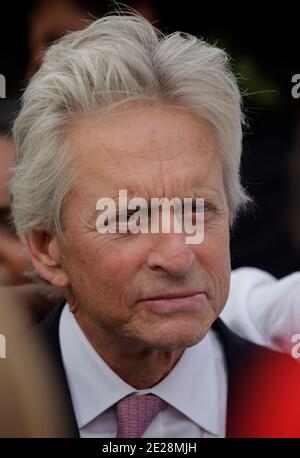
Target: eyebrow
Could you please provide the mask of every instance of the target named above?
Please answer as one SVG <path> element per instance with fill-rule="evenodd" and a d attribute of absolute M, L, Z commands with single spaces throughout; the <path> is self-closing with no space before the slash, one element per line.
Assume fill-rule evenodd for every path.
<path fill-rule="evenodd" d="M 206 197 L 203 197 L 203 193 L 193 192 L 192 192 L 182 196 L 174 196 L 169 199 L 171 200 L 176 198 L 180 198 L 183 202 L 185 198 L 192 198 L 193 200 L 197 198 L 203 198 L 208 201 L 212 201 L 217 197 L 214 193 L 214 195 L 210 195 Z M 144 199 L 149 207 L 151 206 L 151 200 L 154 199 L 161 199 L 168 198 L 165 196 L 153 196 L 149 198 L 143 197 L 144 196 L 139 196 L 135 193 L 131 193 L 128 195 L 127 193 L 127 202 L 134 198 L 140 198 Z M 119 194 L 114 194 L 116 195 L 106 196 L 111 199 L 115 202 L 117 212 L 119 209 Z M 100 210 L 95 209 L 93 213 L 94 216 L 97 215 Z M 101 198 L 100 196 L 99 201 Z"/>

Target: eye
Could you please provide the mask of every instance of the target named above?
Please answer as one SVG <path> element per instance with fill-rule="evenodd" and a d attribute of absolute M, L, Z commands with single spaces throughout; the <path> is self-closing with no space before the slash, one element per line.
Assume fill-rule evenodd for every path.
<path fill-rule="evenodd" d="M 139 215 L 134 216 L 140 208 L 137 208 L 133 210 L 128 210 L 121 213 L 120 216 L 118 213 L 116 218 L 117 232 L 121 233 L 128 233 L 132 232 L 131 229 L 132 229 L 136 226 L 140 226 L 142 224 L 143 220 Z"/>
<path fill-rule="evenodd" d="M 141 206 L 137 205 L 135 209 L 129 210 L 124 212 L 118 222 L 118 217 L 117 220 L 118 231 L 122 233 L 130 233 L 135 234 L 141 232 L 148 233 L 150 229 L 151 219 L 151 210 L 149 206 Z"/>
<path fill-rule="evenodd" d="M 192 206 L 192 212 L 195 213 L 203 213 L 206 209 L 206 205 L 203 201 L 203 199 L 196 201 L 196 199 L 193 199 Z"/>
<path fill-rule="evenodd" d="M 116 218 L 116 224 L 117 232 L 120 233 L 127 233 L 128 231 L 128 223 L 129 219 L 132 214 L 133 213 L 129 211 L 125 211 L 121 213 L 117 213 Z"/>

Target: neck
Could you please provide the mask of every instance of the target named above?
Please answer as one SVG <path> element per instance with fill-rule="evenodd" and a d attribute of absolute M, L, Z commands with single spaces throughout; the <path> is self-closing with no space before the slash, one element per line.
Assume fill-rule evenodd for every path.
<path fill-rule="evenodd" d="M 184 349 L 172 350 L 151 349 L 126 339 L 115 336 L 108 333 L 94 324 L 89 318 L 78 311 L 74 313 L 75 318 L 84 333 L 97 352 L 110 368 L 124 381 L 136 389 L 144 389 L 151 388 L 165 378 L 179 360 L 183 353 Z"/>

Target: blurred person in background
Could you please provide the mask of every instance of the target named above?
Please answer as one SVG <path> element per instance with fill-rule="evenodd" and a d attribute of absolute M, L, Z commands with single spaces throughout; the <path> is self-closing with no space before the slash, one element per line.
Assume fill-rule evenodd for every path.
<path fill-rule="evenodd" d="M 68 427 L 64 405 L 64 400 L 59 383 L 52 366 L 48 359 L 48 355 L 42 341 L 32 336 L 28 337 L 29 318 L 27 306 L 32 307 L 32 303 L 25 298 L 28 294 L 28 287 L 23 290 L 24 294 L 19 295 L 12 292 L 13 286 L 7 289 L 0 287 L 0 368 L 0 438 L 9 438 L 68 437 L 71 433 Z M 31 297 L 40 295 L 37 290 Z M 41 295 L 39 300 L 43 301 Z"/>
<path fill-rule="evenodd" d="M 22 245 L 14 230 L 11 219 L 11 212 L 8 186 L 12 172 L 11 168 L 14 166 L 14 146 L 10 137 L 0 132 L 0 286 L 5 286 L 25 283 L 30 280 L 24 275 L 24 271 L 28 264 L 23 253 Z"/>
<path fill-rule="evenodd" d="M 0 101 L 0 291 L 1 311 L 8 313 L 10 309 L 17 309 L 21 310 L 25 319 L 21 320 L 24 325 L 24 331 L 43 316 L 61 296 L 61 291 L 56 290 L 45 283 L 41 284 L 33 283 L 27 272 L 30 268 L 32 264 L 25 252 L 22 243 L 16 233 L 11 216 L 11 203 L 9 193 L 9 183 L 13 173 L 13 169 L 15 165 L 15 154 L 13 141 L 10 134 L 11 125 L 19 108 L 19 102 L 10 100 Z"/>
<path fill-rule="evenodd" d="M 100 17 L 108 11 L 112 1 L 104 0 L 37 0 L 33 5 L 29 20 L 29 34 L 28 41 L 30 58 L 26 72 L 26 79 L 29 80 L 41 65 L 44 53 L 48 46 L 68 32 L 79 30 L 85 27 L 92 18 Z M 133 0 L 126 3 L 152 22 L 158 21 L 153 3 L 146 0 Z"/>
<path fill-rule="evenodd" d="M 14 229 L 11 217 L 10 197 L 8 187 L 15 163 L 14 145 L 10 133 L 11 123 L 18 109 L 18 104 L 11 101 L 0 101 L 0 347 L 0 408 L 1 412 L 0 425 L 0 438 L 29 437 L 56 437 L 61 434 L 68 436 L 60 392 L 53 370 L 49 364 L 41 341 L 31 339 L 30 345 L 24 345 L 28 338 L 28 331 L 49 309 L 58 299 L 61 293 L 45 284 L 34 284 L 25 272 L 31 265 L 29 259 L 25 257 L 23 246 Z"/>
<path fill-rule="evenodd" d="M 85 22 L 88 17 L 87 11 L 81 7 L 72 0 L 42 0 L 37 1 L 30 16 L 29 25 L 29 34 L 28 41 L 30 58 L 26 72 L 26 77 L 29 81 L 41 64 L 45 50 L 54 41 L 60 38 L 68 31 L 74 31 L 83 28 L 86 24 Z"/>

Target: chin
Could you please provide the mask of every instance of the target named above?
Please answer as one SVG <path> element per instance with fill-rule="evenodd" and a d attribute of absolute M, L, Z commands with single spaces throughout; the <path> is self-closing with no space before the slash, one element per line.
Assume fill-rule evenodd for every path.
<path fill-rule="evenodd" d="M 205 337 L 211 325 L 204 325 L 204 323 L 198 324 L 194 322 L 192 323 L 186 323 L 182 322 L 180 325 L 173 324 L 170 326 L 157 327 L 149 337 L 147 344 L 148 348 L 167 351 L 171 351 L 183 349 L 196 345 Z"/>

